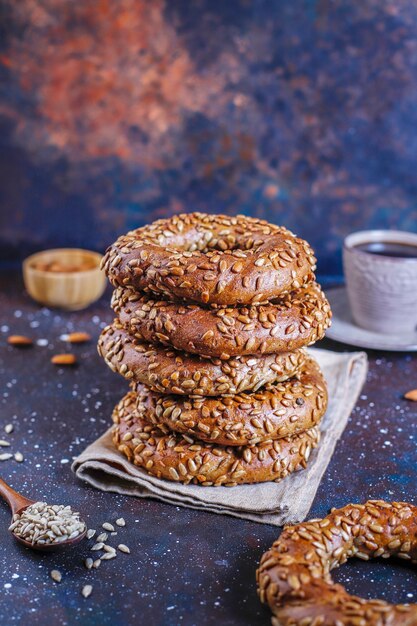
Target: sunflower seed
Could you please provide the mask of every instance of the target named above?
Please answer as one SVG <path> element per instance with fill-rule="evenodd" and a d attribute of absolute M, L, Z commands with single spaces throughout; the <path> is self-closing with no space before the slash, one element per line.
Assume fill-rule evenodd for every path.
<path fill-rule="evenodd" d="M 117 526 L 124 527 L 126 524 L 125 520 L 123 519 L 125 518 L 118 518 L 115 523 L 116 523 Z"/>
<path fill-rule="evenodd" d="M 9 434 L 13 432 L 14 428 L 13 423 L 12 425 L 11 423 L 6 425 L 4 431 L 5 429 L 6 434 Z"/>
<path fill-rule="evenodd" d="M 57 570 L 52 570 L 50 573 L 51 578 L 55 581 L 55 582 L 60 583 L 62 579 L 62 574 Z"/>
<path fill-rule="evenodd" d="M 103 529 L 112 532 L 114 532 L 115 529 L 113 525 L 107 522 L 106 522 L 102 524 Z"/>
<path fill-rule="evenodd" d="M 91 585 L 84 585 L 81 591 L 81 595 L 82 594 L 84 598 L 88 598 L 91 595 L 93 588 Z"/>
<path fill-rule="evenodd" d="M 119 550 L 124 553 L 129 554 L 130 554 L 130 549 L 124 544 L 119 544 L 118 547 Z"/>

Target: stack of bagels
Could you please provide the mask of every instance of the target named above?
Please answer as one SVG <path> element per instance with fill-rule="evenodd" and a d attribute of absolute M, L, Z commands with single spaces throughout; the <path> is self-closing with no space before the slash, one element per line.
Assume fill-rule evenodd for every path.
<path fill-rule="evenodd" d="M 120 237 L 106 252 L 102 265 L 115 289 L 111 303 L 117 317 L 101 334 L 98 346 L 99 352 L 111 369 L 121 374 L 130 382 L 131 389 L 114 409 L 113 444 L 133 463 L 159 478 L 208 486 L 277 481 L 307 464 L 311 450 L 319 444 L 319 424 L 327 406 L 326 384 L 318 365 L 304 348 L 323 337 L 331 317 L 330 307 L 314 276 L 316 260 L 309 245 L 286 229 L 255 218 L 192 213 L 161 220 Z"/>

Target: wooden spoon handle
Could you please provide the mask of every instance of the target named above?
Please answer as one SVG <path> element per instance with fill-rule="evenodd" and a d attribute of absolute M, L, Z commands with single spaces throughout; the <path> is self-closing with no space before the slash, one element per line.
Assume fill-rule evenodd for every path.
<path fill-rule="evenodd" d="M 27 498 L 18 493 L 8 485 L 5 481 L 0 478 L 0 495 L 9 505 L 11 509 L 13 514 L 25 507 L 33 503 L 34 501 Z"/>

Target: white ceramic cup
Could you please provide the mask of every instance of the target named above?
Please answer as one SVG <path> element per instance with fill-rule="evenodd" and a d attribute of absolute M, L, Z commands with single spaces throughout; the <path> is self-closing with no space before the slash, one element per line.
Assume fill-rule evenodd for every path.
<path fill-rule="evenodd" d="M 349 301 L 353 317 L 357 325 L 365 329 L 389 335 L 408 335 L 417 332 L 417 258 L 390 257 L 371 253 L 357 248 L 357 246 L 374 242 L 383 243 L 400 243 L 417 246 L 417 234 L 400 231 L 372 230 L 356 232 L 345 238 L 343 252 L 343 263 Z"/>

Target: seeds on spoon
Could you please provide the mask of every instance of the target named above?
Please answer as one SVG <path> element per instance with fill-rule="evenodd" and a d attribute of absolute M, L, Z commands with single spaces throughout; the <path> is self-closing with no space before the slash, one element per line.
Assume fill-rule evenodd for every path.
<path fill-rule="evenodd" d="M 55 544 L 60 543 L 68 539 L 74 539 L 83 533 L 85 529 L 85 524 L 80 518 L 78 512 L 74 512 L 70 506 L 60 505 L 49 505 L 44 502 L 36 502 L 23 510 L 21 514 L 14 514 L 13 521 L 9 528 L 16 536 L 34 544 Z"/>

